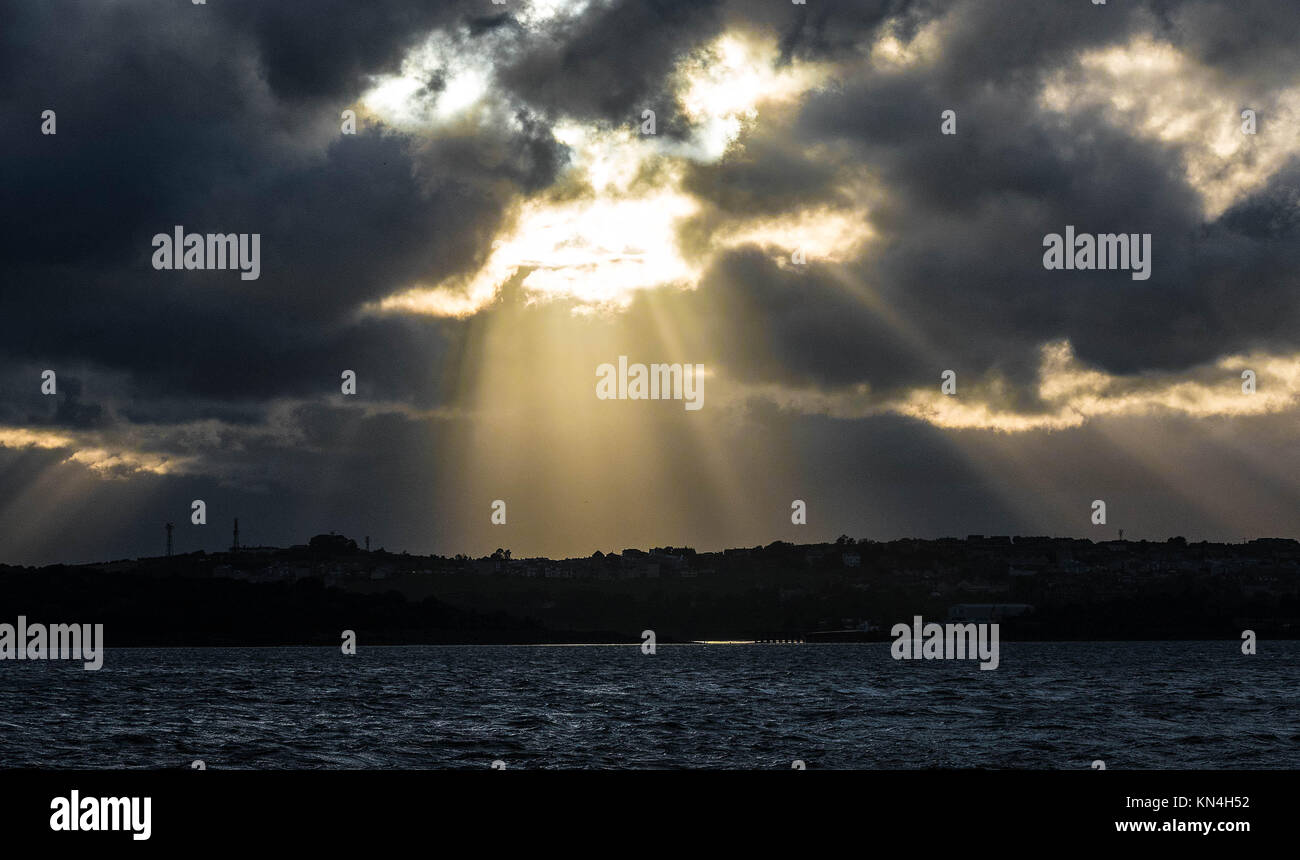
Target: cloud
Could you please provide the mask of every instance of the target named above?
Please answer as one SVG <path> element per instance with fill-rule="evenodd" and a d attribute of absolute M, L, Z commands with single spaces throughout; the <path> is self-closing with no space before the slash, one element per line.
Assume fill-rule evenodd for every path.
<path fill-rule="evenodd" d="M 548 506 L 518 451 L 545 461 L 545 485 L 571 503 L 611 509 L 519 530 L 520 541 L 611 542 L 661 526 L 712 543 L 770 539 L 757 524 L 795 482 L 820 482 L 843 509 L 886 509 L 898 529 L 924 530 L 931 491 L 958 475 L 965 504 L 996 512 L 1006 532 L 1037 523 L 1022 490 L 963 457 L 1015 458 L 1011 436 L 1051 475 L 1057 494 L 1115 439 L 1157 462 L 1150 440 L 1170 432 L 1202 466 L 1228 445 L 1223 425 L 1268 447 L 1296 408 L 1300 171 L 1292 125 L 1300 115 L 1295 44 L 1300 14 L 1271 2 L 1020 3 L 1009 0 L 828 0 L 807 4 L 659 0 L 378 2 L 287 5 L 235 0 L 204 6 L 88 2 L 0 7 L 0 76 L 19 85 L 0 95 L 7 182 L 0 184 L 0 252 L 8 267 L 0 302 L 0 460 L 19 488 L 4 504 L 31 558 L 58 552 L 61 503 L 80 494 L 158 516 L 197 491 L 258 514 L 277 534 L 367 518 L 347 508 L 350 488 L 413 546 L 496 540 L 467 510 L 506 481 L 538 511 Z M 643 411 L 590 412 L 590 368 L 620 356 L 707 364 L 707 414 L 691 425 Z M 150 237 L 179 224 L 190 230 L 261 233 L 262 277 L 249 283 L 228 272 L 152 270 Z M 1041 237 L 1069 225 L 1082 232 L 1152 233 L 1153 277 L 1139 284 L 1120 271 L 1045 271 Z M 628 467 L 651 492 L 629 497 L 583 460 L 616 461 L 616 439 L 690 477 L 689 499 L 649 466 Z M 1161 523 L 1185 515 L 1208 532 L 1237 516 L 1171 501 Z M 137 545 L 111 536 L 128 514 L 118 509 L 85 529 L 112 547 Z M 852 487 L 841 464 L 890 473 L 879 485 Z M 890 444 L 888 469 L 845 446 Z M 39 372 L 58 370 L 60 395 L 40 395 Z M 959 396 L 938 393 L 941 370 L 958 372 Z M 615 516 L 618 500 L 644 512 L 635 528 Z M 359 375 L 355 400 L 338 393 L 343 369 Z M 1258 134 L 1241 135 L 1241 108 L 1258 111 Z M 1258 371 L 1259 392 L 1241 395 L 1239 371 Z M 42 110 L 57 110 L 58 135 L 39 134 Z M 940 134 L 942 111 L 956 110 L 958 134 Z M 357 135 L 339 133 L 345 109 L 358 112 Z M 656 111 L 656 135 L 640 134 L 642 110 Z M 952 506 L 935 517 L 957 528 L 963 513 Z M 796 450 L 799 468 L 771 466 Z M 1281 486 L 1261 506 L 1290 498 Z"/>
<path fill-rule="evenodd" d="M 650 108 L 659 112 L 663 134 L 681 129 L 668 79 L 681 57 L 721 34 L 720 4 L 711 0 L 656 0 L 648 3 L 622 1 L 593 4 L 580 14 L 558 18 L 529 35 L 517 56 L 504 61 L 497 74 L 502 84 L 524 101 L 552 116 L 615 125 L 639 123 L 641 109 Z"/>

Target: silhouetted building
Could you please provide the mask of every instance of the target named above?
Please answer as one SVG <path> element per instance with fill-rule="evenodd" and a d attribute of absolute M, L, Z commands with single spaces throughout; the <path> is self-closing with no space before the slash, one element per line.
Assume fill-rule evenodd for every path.
<path fill-rule="evenodd" d="M 345 553 L 356 552 L 358 548 L 356 541 L 343 536 L 332 533 L 314 536 L 310 540 L 308 546 L 310 550 L 318 552 Z"/>

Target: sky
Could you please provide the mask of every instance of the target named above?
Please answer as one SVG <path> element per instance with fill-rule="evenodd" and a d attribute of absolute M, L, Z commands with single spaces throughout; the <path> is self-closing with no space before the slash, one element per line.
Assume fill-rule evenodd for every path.
<path fill-rule="evenodd" d="M 54 1 L 0 4 L 0 259 L 0 563 L 40 564 L 161 555 L 171 520 L 178 552 L 225 549 L 236 516 L 244 545 L 290 545 L 331 529 L 396 552 L 560 557 L 668 545 L 710 550 L 785 541 L 1010 534 L 1210 540 L 1300 536 L 1300 304 L 1295 301 L 1300 241 L 1300 7 L 1268 0 L 1024 1 L 1007 0 L 505 0 L 152 3 Z M 1150 235 L 1149 278 L 1123 270 L 1046 268 L 1046 236 L 1075 233 Z M 155 235 L 184 232 L 259 235 L 260 271 L 156 268 Z M 680 399 L 600 398 L 600 367 L 620 359 L 698 367 L 699 409 Z M 193 500 L 205 502 L 206 524 L 191 522 Z M 794 500 L 805 502 L 807 523 L 791 522 Z"/>

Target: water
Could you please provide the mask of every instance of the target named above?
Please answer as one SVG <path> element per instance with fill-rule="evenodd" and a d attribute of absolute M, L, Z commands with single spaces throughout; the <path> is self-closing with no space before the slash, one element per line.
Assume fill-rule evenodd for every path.
<path fill-rule="evenodd" d="M 200 758 L 211 768 L 487 768 L 498 758 L 513 768 L 789 768 L 797 758 L 812 768 L 944 768 L 961 767 L 1085 769 L 1098 758 L 1110 768 L 1300 768 L 1300 642 L 1260 642 L 1260 655 L 1244 656 L 1235 642 L 1172 643 L 1003 643 L 999 669 L 981 672 L 974 661 L 893 661 L 888 643 L 835 645 L 659 646 L 657 655 L 643 655 L 637 646 L 487 647 L 364 647 L 352 658 L 333 648 L 227 648 L 109 649 L 102 671 L 83 671 L 78 662 L 0 662 L 0 767 L 85 768 L 187 767 Z"/>

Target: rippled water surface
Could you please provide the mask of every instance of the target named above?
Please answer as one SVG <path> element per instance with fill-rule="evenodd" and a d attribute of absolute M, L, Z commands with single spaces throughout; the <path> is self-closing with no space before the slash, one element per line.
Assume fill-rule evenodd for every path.
<path fill-rule="evenodd" d="M 498 758 L 512 768 L 787 768 L 798 758 L 812 768 L 1086 768 L 1097 758 L 1114 768 L 1300 768 L 1300 642 L 1262 642 L 1258 655 L 1244 656 L 1235 642 L 1191 643 L 1003 643 L 999 669 L 981 672 L 975 662 L 892 660 L 888 643 L 848 645 L 661 645 L 653 656 L 633 646 L 481 647 L 368 647 L 347 658 L 335 648 L 110 649 L 100 672 L 83 671 L 78 662 L 0 662 L 0 767 L 183 767 L 200 758 L 211 768 L 485 768 Z"/>

